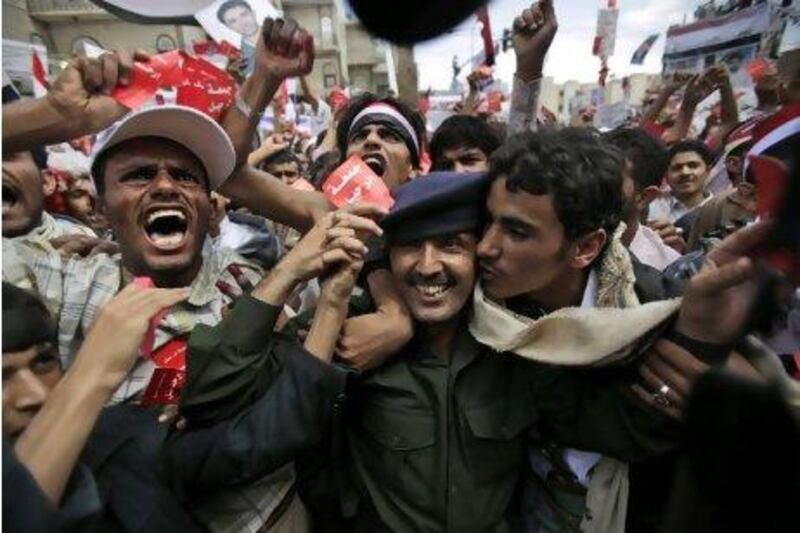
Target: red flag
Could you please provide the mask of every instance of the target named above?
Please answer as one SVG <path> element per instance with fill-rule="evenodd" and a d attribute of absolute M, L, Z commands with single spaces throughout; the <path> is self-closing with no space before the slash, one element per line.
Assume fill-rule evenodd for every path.
<path fill-rule="evenodd" d="M 32 72 L 34 80 L 33 84 L 34 94 L 37 98 L 45 95 L 49 89 L 46 72 L 39 56 L 35 50 L 32 50 Z"/>
<path fill-rule="evenodd" d="M 491 66 L 495 64 L 495 52 L 488 10 L 487 6 L 483 5 L 477 12 L 477 17 L 482 26 L 481 33 L 484 45 L 484 51 L 485 57 L 484 64 Z"/>

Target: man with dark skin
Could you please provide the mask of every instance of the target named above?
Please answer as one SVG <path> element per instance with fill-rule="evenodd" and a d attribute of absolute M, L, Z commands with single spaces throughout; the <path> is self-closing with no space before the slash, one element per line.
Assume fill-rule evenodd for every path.
<path fill-rule="evenodd" d="M 39 171 L 30 152 L 17 152 L 3 157 L 3 237 L 17 237 L 25 234 L 41 223 L 41 218 L 43 210 L 44 195 Z"/>
<path fill-rule="evenodd" d="M 312 461 L 302 471 L 323 476 L 309 478 L 305 503 L 321 511 L 317 524 L 334 530 L 341 517 L 337 499 L 342 497 L 346 530 L 417 530 L 421 527 L 443 531 L 484 530 L 513 524 L 513 497 L 525 459 L 525 443 L 553 430 L 555 438 L 586 448 L 613 450 L 617 456 L 641 458 L 671 447 L 659 439 L 670 433 L 670 423 L 624 393 L 627 377 L 612 387 L 605 378 L 602 385 L 585 375 L 586 379 L 479 346 L 467 330 L 468 301 L 477 277 L 478 232 L 486 177 L 454 174 L 435 174 L 417 179 L 398 191 L 396 206 L 382 224 L 386 232 L 392 277 L 415 322 L 415 339 L 385 364 L 360 376 L 348 392 L 353 400 L 342 420 L 347 432 L 345 456 L 337 454 L 336 487 L 324 483 L 328 444 L 308 457 Z M 192 405 L 206 420 L 229 415 L 258 396 L 259 383 L 268 382 L 275 369 L 268 363 L 271 341 L 262 337 L 260 348 L 228 339 L 224 332 L 246 329 L 244 318 L 230 318 L 220 326 L 196 331 L 191 341 L 192 356 L 204 361 L 203 370 L 194 375 Z M 348 313 L 348 296 L 357 275 L 350 273 L 348 282 L 321 297 L 306 341 L 326 347 L 315 353 L 327 362 L 332 358 L 338 331 Z M 342 249 L 322 255 L 330 260 L 357 262 L 366 251 L 354 228 L 345 228 L 335 220 L 322 241 Z M 273 295 L 257 316 L 266 321 L 301 279 L 296 273 L 304 270 L 300 263 L 294 269 L 275 269 L 261 291 Z M 705 366 L 678 370 L 690 382 Z M 669 392 L 677 406 L 688 389 Z M 686 353 L 670 344 L 669 356 L 688 357 Z M 626 434 L 632 422 L 645 433 Z M 645 426 L 661 436 L 652 441 Z M 653 386 L 647 379 L 640 388 Z"/>
<path fill-rule="evenodd" d="M 432 171 L 481 172 L 488 170 L 488 162 L 490 155 L 500 146 L 500 140 L 497 135 L 484 120 L 471 116 L 457 115 L 446 119 L 434 133 L 431 143 L 430 155 L 433 162 Z"/>

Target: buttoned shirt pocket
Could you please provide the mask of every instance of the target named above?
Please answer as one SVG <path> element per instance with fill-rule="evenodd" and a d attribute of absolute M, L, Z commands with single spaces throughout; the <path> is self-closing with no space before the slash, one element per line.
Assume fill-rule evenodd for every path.
<path fill-rule="evenodd" d="M 516 405 L 507 398 L 504 398 L 486 405 L 478 405 L 465 408 L 463 414 L 468 426 L 465 442 L 465 454 L 469 469 L 479 481 L 495 481 L 511 474 L 518 475 L 515 471 L 524 461 L 524 452 L 525 448 L 524 437 L 526 431 L 531 425 L 535 417 L 534 411 L 523 405 Z"/>
<path fill-rule="evenodd" d="M 430 488 L 434 483 L 438 470 L 437 465 L 439 455 L 436 451 L 437 433 L 434 415 L 429 412 L 396 408 L 374 404 L 367 407 L 363 415 L 361 424 L 368 441 L 361 441 L 366 446 L 360 446 L 364 466 L 370 471 L 370 476 L 379 480 L 380 484 L 401 496 L 404 501 L 413 501 L 425 507 L 430 507 Z"/>

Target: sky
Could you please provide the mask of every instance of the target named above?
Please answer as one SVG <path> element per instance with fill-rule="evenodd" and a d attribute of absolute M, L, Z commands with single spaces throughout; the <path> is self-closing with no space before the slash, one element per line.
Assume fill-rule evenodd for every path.
<path fill-rule="evenodd" d="M 664 49 L 666 30 L 670 25 L 690 21 L 699 0 L 617 0 L 620 11 L 615 53 L 610 59 L 611 75 L 622 77 L 638 72 L 656 73 L 661 71 L 661 57 Z M 544 73 L 560 83 L 570 80 L 592 82 L 597 81 L 600 61 L 590 53 L 596 30 L 598 9 L 607 5 L 607 0 L 554 0 L 559 26 L 558 32 L 550 49 Z M 471 17 L 452 32 L 437 39 L 415 46 L 420 88 L 449 89 L 452 77 L 451 63 L 453 55 L 458 54 L 461 64 L 483 48 L 476 17 Z M 514 17 L 531 4 L 531 0 L 494 0 L 489 3 L 490 22 L 495 40 L 499 39 L 504 28 L 510 28 Z M 495 77 L 510 83 L 515 69 L 515 59 L 513 51 L 498 54 Z M 649 35 L 659 33 L 660 37 L 642 66 L 630 65 L 631 55 Z M 465 66 L 459 78 L 463 83 L 470 68 Z"/>

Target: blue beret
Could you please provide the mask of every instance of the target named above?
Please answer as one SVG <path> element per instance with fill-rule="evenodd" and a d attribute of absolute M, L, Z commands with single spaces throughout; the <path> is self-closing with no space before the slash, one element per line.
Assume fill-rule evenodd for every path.
<path fill-rule="evenodd" d="M 415 179 L 396 190 L 395 204 L 381 223 L 390 244 L 415 241 L 467 231 L 476 231 L 482 226 L 486 197 L 490 181 L 486 173 L 476 173 L 435 172 Z"/>

